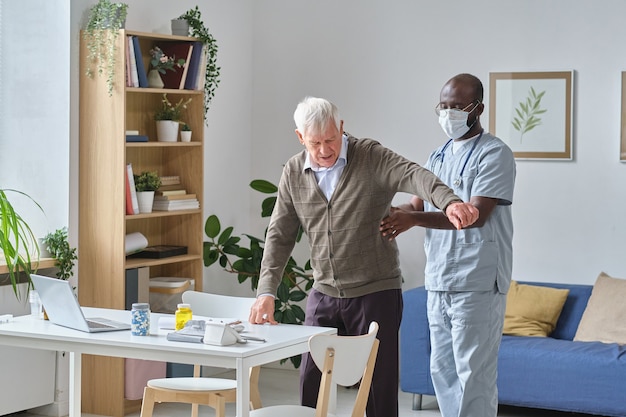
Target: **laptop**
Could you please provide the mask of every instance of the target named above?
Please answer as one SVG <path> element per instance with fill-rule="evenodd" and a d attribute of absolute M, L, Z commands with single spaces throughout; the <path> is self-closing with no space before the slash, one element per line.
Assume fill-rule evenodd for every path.
<path fill-rule="evenodd" d="M 66 327 L 86 332 L 98 332 L 128 330 L 132 327 L 130 324 L 124 323 L 103 318 L 85 318 L 69 281 L 33 274 L 31 274 L 31 279 L 41 299 L 42 303 L 50 322 L 60 326 Z"/>

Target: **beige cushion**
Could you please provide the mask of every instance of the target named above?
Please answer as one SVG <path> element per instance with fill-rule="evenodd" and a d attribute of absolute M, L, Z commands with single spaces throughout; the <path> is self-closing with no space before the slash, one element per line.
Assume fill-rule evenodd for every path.
<path fill-rule="evenodd" d="M 546 337 L 554 330 L 568 294 L 570 290 L 523 284 L 512 281 L 507 297 L 503 334 L 519 336 L 533 336 Z"/>
<path fill-rule="evenodd" d="M 598 341 L 608 343 L 613 343 L 626 344 L 626 280 L 611 277 L 603 272 L 598 277 L 594 286 L 586 308 L 583 314 L 574 339 L 576 341 Z"/>

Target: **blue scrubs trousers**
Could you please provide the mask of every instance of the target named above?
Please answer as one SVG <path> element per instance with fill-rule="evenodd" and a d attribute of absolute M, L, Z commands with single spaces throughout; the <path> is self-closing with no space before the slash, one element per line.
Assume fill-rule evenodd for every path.
<path fill-rule="evenodd" d="M 496 417 L 498 405 L 497 380 L 497 366 L 498 352 L 501 339 L 506 301 L 506 296 L 495 288 L 491 291 L 464 291 L 460 292 L 428 291 L 428 314 L 431 342 L 431 376 L 442 417 Z"/>

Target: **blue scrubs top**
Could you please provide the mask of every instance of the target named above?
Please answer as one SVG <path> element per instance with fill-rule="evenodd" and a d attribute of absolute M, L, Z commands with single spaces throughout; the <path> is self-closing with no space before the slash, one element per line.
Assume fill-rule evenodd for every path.
<path fill-rule="evenodd" d="M 432 152 L 426 166 L 467 203 L 473 195 L 498 199 L 498 204 L 494 209 L 486 223 L 481 227 L 459 230 L 450 230 L 426 229 L 425 248 L 427 259 L 425 274 L 426 289 L 432 291 L 491 291 L 496 283 L 500 293 L 507 293 L 510 284 L 512 271 L 512 248 L 513 226 L 511 209 L 516 171 L 514 156 L 510 148 L 498 138 L 486 132 L 453 153 L 451 142 Z M 435 207 L 425 201 L 424 211 L 440 211 Z"/>

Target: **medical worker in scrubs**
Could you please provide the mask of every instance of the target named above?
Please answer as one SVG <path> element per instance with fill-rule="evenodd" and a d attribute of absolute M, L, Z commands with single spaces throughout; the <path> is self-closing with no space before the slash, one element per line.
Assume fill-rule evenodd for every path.
<path fill-rule="evenodd" d="M 428 292 L 428 313 L 431 343 L 431 375 L 442 417 L 495 417 L 497 413 L 497 359 L 504 319 L 506 296 L 511 281 L 513 224 L 511 210 L 516 170 L 513 152 L 504 142 L 484 130 L 480 122 L 480 116 L 484 111 L 482 82 L 471 74 L 459 74 L 448 81 L 441 90 L 439 103 L 435 109 L 446 138 L 445 143 L 431 154 L 426 166 L 463 199 L 478 208 L 480 214 L 477 222 L 467 228 L 456 230 L 441 211 L 417 197 L 412 197 L 410 203 L 393 209 L 381 224 L 381 233 L 390 239 L 414 226 L 426 227 L 425 249 L 427 260 L 425 270 L 425 285 Z"/>

